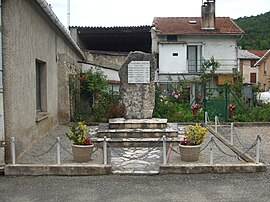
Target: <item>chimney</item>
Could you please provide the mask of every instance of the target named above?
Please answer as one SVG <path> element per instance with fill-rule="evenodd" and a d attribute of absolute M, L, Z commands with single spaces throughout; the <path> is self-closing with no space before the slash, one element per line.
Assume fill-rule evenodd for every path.
<path fill-rule="evenodd" d="M 215 0 L 206 0 L 208 1 L 204 2 L 201 8 L 202 26 L 201 28 L 205 30 L 214 30 L 215 28 Z"/>

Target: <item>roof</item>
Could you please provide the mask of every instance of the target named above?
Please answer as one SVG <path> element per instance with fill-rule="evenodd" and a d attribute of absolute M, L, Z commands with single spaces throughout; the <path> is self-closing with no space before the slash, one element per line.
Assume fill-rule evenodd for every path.
<path fill-rule="evenodd" d="M 251 53 L 247 50 L 238 49 L 238 59 L 260 59 L 260 57 L 256 55 Z"/>
<path fill-rule="evenodd" d="M 144 25 L 142 26 L 134 26 L 112 27 L 80 27 L 74 26 L 76 27 L 70 27 L 70 30 L 77 30 L 77 35 L 83 46 L 87 50 L 95 50 L 120 52 L 141 51 L 151 53 L 151 26 Z"/>
<path fill-rule="evenodd" d="M 153 25 L 158 33 L 161 34 L 206 34 L 204 35 L 213 34 L 224 34 L 239 35 L 244 34 L 244 32 L 231 18 L 227 17 L 219 17 L 215 18 L 215 28 L 217 29 L 211 30 L 207 30 L 201 29 L 201 17 L 156 17 L 155 19 L 154 17 Z M 188 22 L 193 22 L 194 23 L 190 23 Z M 195 25 L 194 21 L 196 21 Z"/>
<path fill-rule="evenodd" d="M 248 50 L 249 52 L 258 56 L 258 57 L 262 57 L 268 50 Z"/>
<path fill-rule="evenodd" d="M 270 57 L 270 49 L 268 50 L 267 51 L 259 60 L 259 62 L 258 60 L 254 66 L 258 66 L 259 65 L 265 60 L 269 57 Z"/>
<path fill-rule="evenodd" d="M 85 59 L 85 57 L 82 51 L 79 47 L 75 42 L 71 36 L 69 32 L 65 27 L 60 21 L 55 14 L 48 3 L 47 4 L 46 0 L 35 0 L 40 6 L 44 11 L 47 16 L 60 31 L 74 50 L 84 59 Z"/>

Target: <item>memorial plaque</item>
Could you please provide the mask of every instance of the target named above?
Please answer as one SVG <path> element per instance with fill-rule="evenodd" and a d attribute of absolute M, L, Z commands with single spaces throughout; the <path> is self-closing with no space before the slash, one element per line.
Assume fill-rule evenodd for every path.
<path fill-rule="evenodd" d="M 131 61 L 128 65 L 128 83 L 150 83 L 150 61 Z"/>

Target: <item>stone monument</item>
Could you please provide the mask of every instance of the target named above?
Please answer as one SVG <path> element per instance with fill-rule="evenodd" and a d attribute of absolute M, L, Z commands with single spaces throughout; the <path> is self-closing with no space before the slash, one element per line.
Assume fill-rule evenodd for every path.
<path fill-rule="evenodd" d="M 137 52 L 130 52 L 127 58 L 119 71 L 120 83 L 120 93 L 125 110 L 125 119 L 151 119 L 155 103 L 155 81 L 156 61 L 155 57 L 151 54 L 135 51 Z"/>

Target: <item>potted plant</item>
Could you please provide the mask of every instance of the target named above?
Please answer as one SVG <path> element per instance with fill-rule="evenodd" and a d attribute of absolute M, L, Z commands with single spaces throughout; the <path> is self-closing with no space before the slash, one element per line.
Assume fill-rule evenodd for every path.
<path fill-rule="evenodd" d="M 82 122 L 77 122 L 72 125 L 70 132 L 66 133 L 66 135 L 69 139 L 69 140 L 73 141 L 72 149 L 73 157 L 74 161 L 80 163 L 87 162 L 91 160 L 92 152 L 93 154 L 93 149 L 94 145 L 91 142 L 90 137 L 88 134 L 88 127 Z"/>
<path fill-rule="evenodd" d="M 199 159 L 199 155 L 201 147 L 201 145 L 205 138 L 207 133 L 208 129 L 204 127 L 199 124 L 195 124 L 197 125 L 190 125 L 188 126 L 188 130 L 184 129 L 184 135 L 186 135 L 182 138 L 180 138 L 180 142 L 179 146 L 181 155 L 181 160 L 184 161 L 196 161 Z"/>

